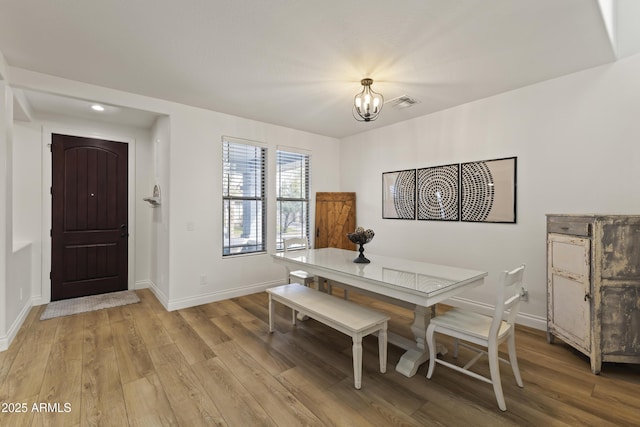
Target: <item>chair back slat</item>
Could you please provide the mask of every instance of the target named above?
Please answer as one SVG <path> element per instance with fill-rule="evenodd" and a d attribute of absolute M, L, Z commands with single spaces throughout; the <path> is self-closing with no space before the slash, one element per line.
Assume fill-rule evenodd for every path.
<path fill-rule="evenodd" d="M 524 264 L 519 267 L 511 271 L 506 271 L 502 272 L 497 291 L 497 297 L 494 316 L 491 326 L 490 335 L 496 338 L 503 320 L 513 326 L 516 317 L 518 313 L 520 300 L 520 294 L 525 266 Z"/>

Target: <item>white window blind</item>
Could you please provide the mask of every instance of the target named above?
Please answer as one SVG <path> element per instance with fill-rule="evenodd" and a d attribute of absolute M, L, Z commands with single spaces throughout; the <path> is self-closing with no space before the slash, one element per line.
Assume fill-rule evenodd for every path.
<path fill-rule="evenodd" d="M 265 192 L 266 148 L 250 141 L 244 141 L 231 138 L 223 138 L 223 240 L 223 255 L 230 255 L 265 251 Z"/>
<path fill-rule="evenodd" d="M 285 238 L 294 237 L 309 238 L 309 194 L 310 190 L 309 179 L 310 174 L 309 165 L 309 155 L 278 150 L 277 155 L 277 230 L 276 246 L 278 250 L 283 250 L 283 242 Z"/>

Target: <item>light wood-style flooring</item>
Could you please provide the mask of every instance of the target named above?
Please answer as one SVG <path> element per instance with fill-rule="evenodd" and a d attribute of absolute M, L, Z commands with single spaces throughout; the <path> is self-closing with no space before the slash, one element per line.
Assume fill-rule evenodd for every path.
<path fill-rule="evenodd" d="M 38 320 L 44 307 L 34 307 L 10 348 L 0 354 L 0 426 L 190 426 L 209 425 L 232 426 L 501 426 L 520 425 L 543 426 L 640 426 L 640 365 L 605 364 L 599 376 L 593 375 L 587 359 L 564 344 L 548 344 L 544 332 L 518 327 L 516 339 L 524 389 L 517 388 L 510 367 L 502 365 L 502 379 L 508 411 L 499 411 L 491 386 L 438 365 L 431 380 L 425 379 L 426 364 L 410 379 L 395 372 L 394 366 L 403 351 L 390 344 L 387 374 L 379 373 L 376 337 L 364 338 L 364 365 L 361 391 L 353 388 L 351 339 L 310 319 L 292 327 L 289 310 L 278 306 L 277 332 L 268 334 L 267 294 L 261 293 L 167 313 L 149 290 L 140 290 L 141 303 L 44 321 Z M 412 312 L 352 294 L 352 299 L 388 311 L 392 316 L 390 329 L 409 337 Z M 482 374 L 489 373 L 486 362 L 475 365 Z M 471 356 L 462 349 L 459 360 L 465 361 Z M 451 349 L 451 341 L 441 340 Z M 450 353 L 443 357 L 453 360 Z"/>

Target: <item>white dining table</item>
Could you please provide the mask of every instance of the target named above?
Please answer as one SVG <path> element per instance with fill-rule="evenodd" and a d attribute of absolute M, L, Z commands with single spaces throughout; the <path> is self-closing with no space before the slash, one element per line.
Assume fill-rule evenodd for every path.
<path fill-rule="evenodd" d="M 482 284 L 488 272 L 473 270 L 394 257 L 365 253 L 366 258 L 371 262 L 367 264 L 354 263 L 353 260 L 358 257 L 358 252 L 334 248 L 322 248 L 320 249 L 304 249 L 272 254 L 273 261 L 285 267 L 287 280 L 291 270 L 304 270 L 311 274 L 330 280 L 338 282 L 347 289 L 413 310 L 414 318 L 411 328 L 415 340 L 410 340 L 397 334 L 389 333 L 389 342 L 407 350 L 396 365 L 396 371 L 408 377 L 414 376 L 420 365 L 428 360 L 428 348 L 424 338 L 431 315 L 431 306 Z M 444 353 L 447 349 L 439 348 L 439 352 Z"/>

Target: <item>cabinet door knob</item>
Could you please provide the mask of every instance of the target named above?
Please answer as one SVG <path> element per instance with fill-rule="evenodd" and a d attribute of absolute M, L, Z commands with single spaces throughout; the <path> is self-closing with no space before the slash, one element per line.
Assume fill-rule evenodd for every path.
<path fill-rule="evenodd" d="M 591 297 L 590 293 L 585 293 L 584 297 L 584 301 L 590 300 L 591 298 Z"/>

